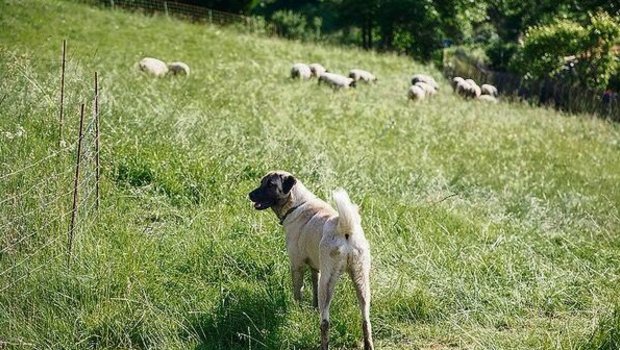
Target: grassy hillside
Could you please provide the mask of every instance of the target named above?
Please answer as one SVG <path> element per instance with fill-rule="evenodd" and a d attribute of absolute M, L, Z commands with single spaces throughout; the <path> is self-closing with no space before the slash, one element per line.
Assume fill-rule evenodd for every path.
<path fill-rule="evenodd" d="M 440 76 L 438 71 L 402 57 L 253 36 L 226 29 L 94 8 L 65 1 L 0 0 L 0 348 L 317 349 L 320 317 L 310 305 L 308 289 L 301 306 L 293 302 L 283 232 L 272 212 L 255 212 L 246 195 L 270 169 L 288 169 L 320 196 L 327 199 L 334 188 L 343 186 L 362 208 L 363 224 L 372 248 L 372 318 L 377 349 L 617 349 L 620 343 L 620 130 L 618 125 L 583 116 L 576 117 L 517 104 L 486 105 L 457 99 L 445 81 L 437 98 L 416 104 L 406 101 L 409 76 L 418 71 Z M 92 206 L 92 142 L 86 142 L 79 217 L 71 265 L 67 266 L 66 255 L 78 105 L 84 100 L 90 115 L 92 72 L 100 73 L 102 125 L 102 204 L 97 212 Z M 318 61 L 337 73 L 359 66 L 377 73 L 379 84 L 342 92 L 287 78 L 291 63 Z M 344 278 L 338 287 L 332 311 L 332 343 L 337 350 L 360 347 L 360 320 L 351 283 Z M 144 55 L 187 62 L 193 68 L 191 77 L 154 79 L 136 71 L 134 64 Z M 58 109 L 61 40 L 68 39 L 65 149 L 58 146 Z"/>

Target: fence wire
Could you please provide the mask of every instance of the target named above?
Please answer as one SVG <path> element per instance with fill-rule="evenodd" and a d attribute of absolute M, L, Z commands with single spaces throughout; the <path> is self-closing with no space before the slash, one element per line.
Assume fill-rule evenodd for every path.
<path fill-rule="evenodd" d="M 0 200 L 0 292 L 15 292 L 19 286 L 40 270 L 45 268 L 49 261 L 68 254 L 67 250 L 69 223 L 72 213 L 71 207 L 76 164 L 78 136 L 76 130 L 65 133 L 76 141 L 67 146 L 51 150 L 45 155 L 16 170 L 6 171 L 0 177 L 0 191 L 5 194 Z M 78 208 L 74 232 L 78 235 L 86 232 L 96 221 L 95 174 L 94 160 L 97 155 L 95 143 L 94 113 L 86 117 L 82 142 L 80 176 L 77 183 L 78 193 Z M 3 164 L 7 169 L 11 164 Z"/>
<path fill-rule="evenodd" d="M 181 3 L 173 1 L 155 0 L 80 0 L 81 2 L 91 4 L 117 9 L 121 9 L 141 12 L 147 14 L 159 14 L 176 17 L 196 22 L 210 23 L 214 24 L 223 25 L 239 24 L 251 29 L 256 29 L 258 24 L 254 17 L 220 11 L 198 6 Z"/>

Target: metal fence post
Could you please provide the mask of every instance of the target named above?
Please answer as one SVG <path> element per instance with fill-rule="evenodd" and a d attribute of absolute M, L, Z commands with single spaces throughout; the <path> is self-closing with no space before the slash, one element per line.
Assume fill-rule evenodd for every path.
<path fill-rule="evenodd" d="M 61 79 L 60 101 L 59 116 L 59 147 L 63 147 L 63 135 L 64 113 L 64 83 L 65 75 L 66 53 L 66 40 L 63 40 L 62 49 L 62 56 Z"/>
<path fill-rule="evenodd" d="M 80 166 L 81 150 L 83 135 L 84 104 L 81 104 L 80 113 L 80 120 L 78 141 L 76 159 L 76 163 L 74 183 L 73 194 L 73 200 L 71 220 L 69 228 L 68 237 L 68 248 L 67 263 L 69 267 L 72 255 L 72 249 L 76 217 L 78 213 L 78 192 L 79 182 Z"/>

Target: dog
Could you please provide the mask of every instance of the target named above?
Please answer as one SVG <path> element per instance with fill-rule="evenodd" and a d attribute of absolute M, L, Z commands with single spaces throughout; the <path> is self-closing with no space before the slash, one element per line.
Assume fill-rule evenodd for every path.
<path fill-rule="evenodd" d="M 335 190 L 333 196 L 337 210 L 313 194 L 296 178 L 290 173 L 282 171 L 273 171 L 266 174 L 258 187 L 248 194 L 256 210 L 272 209 L 286 233 L 286 247 L 290 259 L 293 287 L 293 296 L 296 301 L 301 301 L 302 296 L 304 268 L 307 264 L 312 272 L 313 302 L 314 307 L 318 306 L 320 315 L 321 349 L 326 350 L 329 345 L 329 310 L 336 284 L 341 274 L 346 271 L 350 276 L 354 284 L 362 316 L 364 350 L 374 350 L 369 314 L 371 297 L 369 281 L 371 260 L 369 245 L 364 235 L 357 206 L 353 204 L 344 190 Z"/>

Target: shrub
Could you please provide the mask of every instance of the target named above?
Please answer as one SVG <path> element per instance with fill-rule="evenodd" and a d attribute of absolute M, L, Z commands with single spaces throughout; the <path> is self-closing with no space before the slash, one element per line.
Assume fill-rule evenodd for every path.
<path fill-rule="evenodd" d="M 305 16 L 299 13 L 288 10 L 280 10 L 273 13 L 271 20 L 278 35 L 290 39 L 311 40 L 320 38 L 321 32 L 322 20 L 318 17 L 313 17 L 311 24 L 309 24 Z"/>
<path fill-rule="evenodd" d="M 564 58 L 584 51 L 585 47 L 584 43 L 587 37 L 587 32 L 584 27 L 575 22 L 567 20 L 561 20 L 549 25 L 535 26 L 528 29 L 525 35 L 524 44 L 513 60 L 512 65 L 515 69 L 526 77 L 539 78 L 547 78 L 555 76 L 563 69 L 565 61 Z"/>
<path fill-rule="evenodd" d="M 620 39 L 620 25 L 616 19 L 604 12 L 589 15 L 589 23 L 584 26 L 576 22 L 567 20 L 558 20 L 549 25 L 535 26 L 528 29 L 525 35 L 524 43 L 511 62 L 511 66 L 526 77 L 540 79 L 557 77 L 561 73 L 574 70 L 581 85 L 591 88 L 605 88 L 610 78 L 617 70 L 618 62 L 613 52 L 613 47 Z"/>
<path fill-rule="evenodd" d="M 489 63 L 492 69 L 499 71 L 505 71 L 509 70 L 509 65 L 511 60 L 518 50 L 517 44 L 509 42 L 503 42 L 500 40 L 493 40 L 490 44 L 486 49 L 485 52 L 489 60 Z"/>

